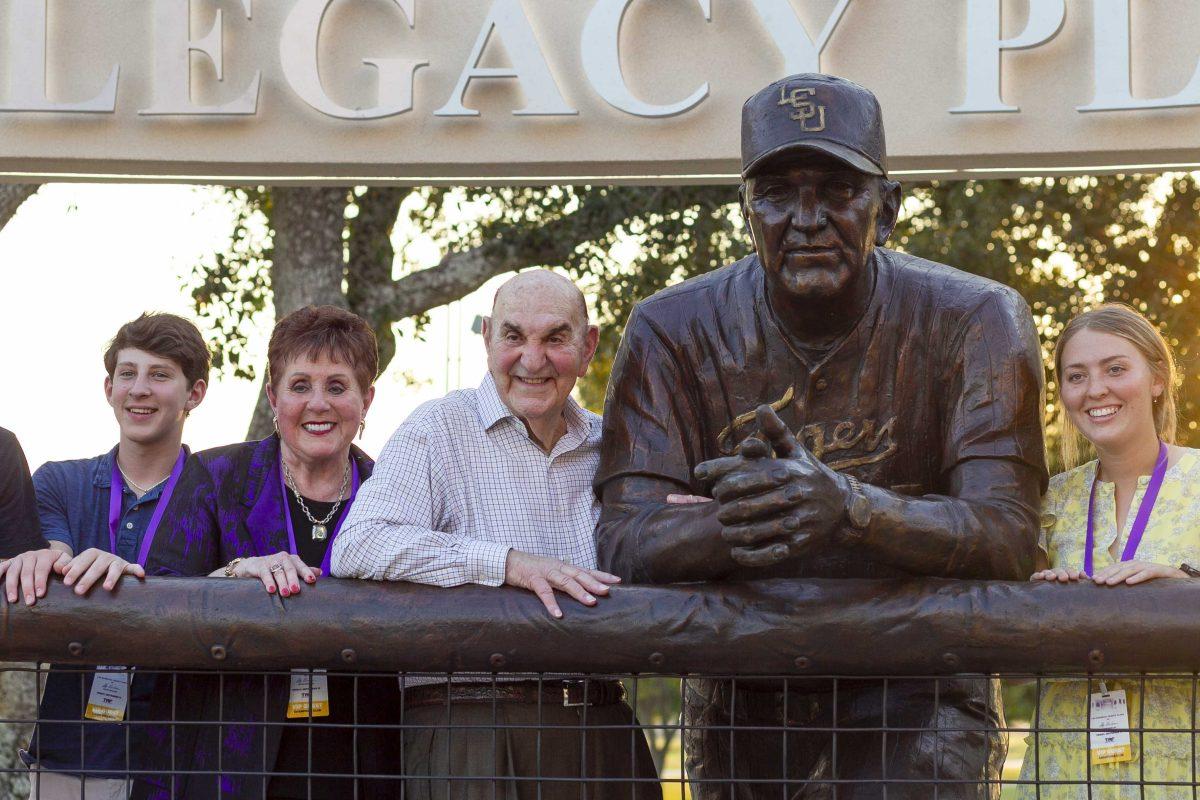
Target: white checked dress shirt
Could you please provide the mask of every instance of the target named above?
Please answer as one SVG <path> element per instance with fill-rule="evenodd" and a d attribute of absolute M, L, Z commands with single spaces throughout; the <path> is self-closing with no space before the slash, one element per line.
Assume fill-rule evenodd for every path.
<path fill-rule="evenodd" d="M 548 455 L 529 437 L 524 424 L 502 403 L 490 373 L 477 389 L 457 390 L 419 407 L 396 431 L 380 455 L 371 477 L 361 486 L 342 529 L 332 545 L 331 566 L 334 576 L 410 581 L 448 587 L 469 583 L 497 586 L 504 582 L 506 556 L 511 548 L 589 568 L 596 566 L 593 530 L 601 509 L 591 485 L 599 460 L 601 419 L 569 399 L 564 411 L 567 430 Z"/>

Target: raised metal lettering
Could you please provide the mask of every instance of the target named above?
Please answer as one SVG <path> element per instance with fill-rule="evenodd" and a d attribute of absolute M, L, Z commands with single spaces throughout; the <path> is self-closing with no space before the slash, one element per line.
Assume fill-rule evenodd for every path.
<path fill-rule="evenodd" d="M 436 116 L 450 117 L 461 116 L 479 116 L 479 111 L 463 106 L 463 99 L 470 81 L 478 79 L 515 79 L 520 82 L 527 100 L 525 107 L 512 113 L 522 116 L 550 116 L 573 115 L 579 113 L 567 104 L 560 92 L 520 0 L 496 0 L 485 19 L 467 62 L 447 103 L 435 112 Z M 503 43 L 513 67 L 486 68 L 477 66 L 494 31 Z"/>
<path fill-rule="evenodd" d="M 1000 64 L 1002 51 L 1031 48 L 1042 44 L 1054 38 L 1062 27 L 1066 12 L 1065 0 L 1029 0 L 1029 17 L 1024 31 L 1013 39 L 1001 40 L 1001 0 L 968 0 L 967 17 L 967 47 L 966 96 L 962 105 L 949 109 L 952 113 L 1017 112 L 1020 108 L 1004 103 L 1001 96 L 1001 79 Z"/>
<path fill-rule="evenodd" d="M 191 98 L 191 53 L 196 52 L 208 57 L 213 66 L 218 81 L 223 81 L 222 10 L 216 9 L 214 22 L 208 33 L 200 39 L 192 40 L 190 30 L 190 0 L 155 0 L 154 13 L 155 46 L 154 55 L 154 74 L 155 102 L 149 107 L 138 111 L 143 115 L 252 115 L 256 113 L 262 73 L 257 70 L 250 84 L 240 97 L 225 104 L 206 106 L 193 105 Z M 247 20 L 252 18 L 252 0 L 241 0 Z"/>
<path fill-rule="evenodd" d="M 294 92 L 309 105 L 328 116 L 345 119 L 378 119 L 410 111 L 413 105 L 413 84 L 416 70 L 429 62 L 395 58 L 363 58 L 362 62 L 377 69 L 379 78 L 379 97 L 376 106 L 357 109 L 347 108 L 333 101 L 326 92 L 321 82 L 317 59 L 317 49 L 322 21 L 333 0 L 298 0 L 282 26 L 280 44 L 280 58 L 285 77 Z M 404 14 L 411 29 L 415 23 L 415 0 L 391 0 Z"/>
<path fill-rule="evenodd" d="M 633 95 L 623 77 L 620 60 L 620 30 L 626 13 L 634 0 L 599 0 L 584 24 L 581 41 L 581 55 L 585 73 L 592 86 L 605 101 L 617 109 L 638 117 L 659 118 L 681 114 L 697 106 L 708 96 L 710 88 L 707 82 L 685 99 L 673 104 L 659 105 L 647 103 Z M 712 21 L 711 0 L 697 0 L 706 20 Z"/>

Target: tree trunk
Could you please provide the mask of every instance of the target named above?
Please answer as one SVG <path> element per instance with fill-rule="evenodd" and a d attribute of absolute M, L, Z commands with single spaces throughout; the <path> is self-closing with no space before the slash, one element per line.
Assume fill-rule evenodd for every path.
<path fill-rule="evenodd" d="M 0 229 L 11 219 L 23 202 L 40 188 L 40 184 L 0 184 Z"/>
<path fill-rule="evenodd" d="M 349 259 L 347 273 L 347 299 L 351 310 L 365 319 L 375 332 L 378 341 L 380 373 L 386 368 L 396 353 L 395 335 L 391 326 L 395 320 L 375 303 L 375 297 L 381 287 L 391 285 L 395 254 L 390 238 L 402 203 L 412 190 L 390 187 L 369 188 L 357 201 L 359 215 L 349 222 Z"/>
<path fill-rule="evenodd" d="M 345 209 L 349 191 L 348 187 L 277 187 L 272 190 L 274 243 L 271 277 L 275 316 L 277 322 L 292 311 L 307 305 L 326 305 L 349 306 L 343 291 L 345 264 L 343 236 L 345 228 Z M 261 439 L 273 431 L 272 414 L 265 392 L 265 383 L 270 377 L 264 370 L 263 383 L 247 435 L 248 439 Z"/>

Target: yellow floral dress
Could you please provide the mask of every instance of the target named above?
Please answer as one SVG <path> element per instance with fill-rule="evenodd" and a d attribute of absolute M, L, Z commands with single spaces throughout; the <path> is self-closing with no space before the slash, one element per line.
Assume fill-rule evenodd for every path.
<path fill-rule="evenodd" d="M 1069 733 L 1044 733 L 1026 738 L 1028 747 L 1019 776 L 1022 781 L 1078 781 L 1073 785 L 1043 785 L 1039 795 L 1031 784 L 1016 787 L 1015 797 L 1051 800 L 1176 800 L 1193 800 L 1192 774 L 1200 775 L 1200 759 L 1193 774 L 1193 733 L 1131 733 L 1133 761 L 1091 767 L 1091 794 L 1086 786 L 1088 749 L 1086 732 Z M 1200 563 L 1200 488 L 1200 451 L 1184 448 L 1176 463 L 1168 469 L 1135 559 L 1174 566 Z M 1050 566 L 1083 569 L 1089 494 L 1098 463 L 1094 461 L 1053 477 L 1043 501 L 1043 543 Z M 1041 728 L 1087 728 L 1089 684 L 1087 680 L 1043 680 L 1035 723 Z M 1143 725 L 1147 729 L 1192 729 L 1193 681 L 1149 678 L 1145 685 L 1146 700 Z M 1117 536 L 1114 484 L 1100 481 L 1096 486 L 1093 564 L 1096 570 L 1119 561 L 1108 550 Z M 1138 727 L 1141 704 L 1139 680 L 1107 680 L 1108 691 L 1126 690 L 1131 727 Z M 1118 557 L 1125 543 L 1150 478 L 1143 476 L 1139 481 L 1117 549 Z M 1138 785 L 1144 761 L 1144 780 L 1190 784 L 1186 786 L 1146 786 L 1144 796 Z M 1129 782 L 1129 785 L 1098 785 L 1099 781 Z M 1099 684 L 1093 680 L 1090 691 L 1100 691 Z"/>

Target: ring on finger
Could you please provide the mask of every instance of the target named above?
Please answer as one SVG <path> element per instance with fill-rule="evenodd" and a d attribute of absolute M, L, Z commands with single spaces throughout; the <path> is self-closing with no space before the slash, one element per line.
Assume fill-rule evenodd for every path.
<path fill-rule="evenodd" d="M 282 563 L 276 562 L 270 568 L 270 573 L 276 573 L 284 570 L 285 568 Z"/>

